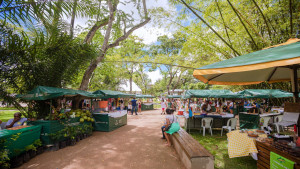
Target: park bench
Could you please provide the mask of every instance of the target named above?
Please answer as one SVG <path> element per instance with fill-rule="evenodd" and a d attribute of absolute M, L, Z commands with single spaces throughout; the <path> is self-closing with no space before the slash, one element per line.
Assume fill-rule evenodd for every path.
<path fill-rule="evenodd" d="M 184 130 L 180 129 L 178 132 L 171 135 L 171 140 L 175 149 L 179 156 L 182 162 L 187 169 L 213 169 L 214 167 L 214 156 L 209 152 L 196 140 Z"/>

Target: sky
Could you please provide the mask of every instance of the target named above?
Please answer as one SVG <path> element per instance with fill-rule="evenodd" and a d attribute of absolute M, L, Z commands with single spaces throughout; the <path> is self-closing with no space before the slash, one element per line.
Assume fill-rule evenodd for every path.
<path fill-rule="evenodd" d="M 157 38 L 158 37 L 164 35 L 172 36 L 172 30 L 164 28 L 162 28 L 156 25 L 152 19 L 150 22 L 143 27 L 142 27 L 138 29 L 133 32 L 133 35 L 137 36 L 141 38 L 145 44 L 149 45 L 156 42 Z M 148 9 L 154 8 L 157 7 L 161 7 L 167 10 L 177 10 L 175 9 L 174 9 L 168 5 L 168 0 L 146 0 L 146 5 Z M 161 75 L 159 70 L 157 69 L 156 71 L 150 72 L 146 70 L 145 70 L 151 80 L 152 85 L 153 84 L 158 80 L 162 78 L 162 75 Z M 86 24 L 87 18 L 76 18 L 75 23 L 75 27 L 77 25 L 82 27 L 86 27 L 87 25 Z M 126 5 L 119 5 L 117 9 L 121 9 L 130 13 L 131 11 L 130 9 L 135 9 L 133 5 L 127 4 Z M 134 17 L 138 18 L 140 16 L 138 16 L 136 11 L 132 11 L 134 12 L 135 12 Z"/>

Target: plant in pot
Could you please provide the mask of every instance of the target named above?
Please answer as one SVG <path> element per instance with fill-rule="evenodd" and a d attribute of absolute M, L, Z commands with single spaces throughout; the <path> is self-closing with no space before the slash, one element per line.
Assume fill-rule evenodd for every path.
<path fill-rule="evenodd" d="M 36 156 L 36 154 L 37 150 L 35 145 L 33 144 L 26 146 L 25 149 L 28 154 L 29 154 L 30 158 L 32 158 Z M 25 162 L 25 159 L 24 160 Z"/>
<path fill-rule="evenodd" d="M 10 168 L 10 164 L 9 162 L 10 158 L 8 156 L 8 151 L 10 150 L 5 149 L 3 150 L 1 150 L 0 153 L 0 168 L 3 169 Z"/>

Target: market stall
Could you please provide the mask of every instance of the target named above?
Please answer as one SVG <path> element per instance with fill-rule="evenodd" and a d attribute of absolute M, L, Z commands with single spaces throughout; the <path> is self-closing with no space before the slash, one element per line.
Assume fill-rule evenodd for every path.
<path fill-rule="evenodd" d="M 154 110 L 154 106 L 153 99 L 154 98 L 156 97 L 149 95 L 136 95 L 136 98 L 139 99 L 143 99 L 142 101 L 141 108 L 142 112 L 144 110 Z"/>
<path fill-rule="evenodd" d="M 91 113 L 87 110 L 76 110 L 66 109 L 66 104 L 62 105 L 58 111 L 55 106 L 53 106 L 53 99 L 61 98 L 59 99 L 63 101 L 63 98 L 72 98 L 78 96 L 82 97 L 82 99 L 86 98 L 93 98 L 102 96 L 100 95 L 95 95 L 85 91 L 69 89 L 65 89 L 52 87 L 42 86 L 38 86 L 26 94 L 17 96 L 26 100 L 37 101 L 41 101 L 48 102 L 49 108 L 46 113 L 48 116 L 43 119 L 39 119 L 32 121 L 28 122 L 28 124 L 42 127 L 40 137 L 43 145 L 54 145 L 71 138 L 75 139 L 74 138 L 83 134 L 91 134 L 92 128 L 92 121 L 94 121 L 91 117 Z"/>
<path fill-rule="evenodd" d="M 9 158 L 15 157 L 27 151 L 28 150 L 28 146 L 33 144 L 38 140 L 40 139 L 41 128 L 40 124 L 36 126 L 23 126 L 2 130 L 0 130 L 0 140 L 1 144 L 3 141 L 3 146 L 0 146 L 0 151 L 7 151 L 8 149 L 8 154 Z"/>
<path fill-rule="evenodd" d="M 118 128 L 127 124 L 127 110 L 125 109 L 127 105 L 124 105 L 129 102 L 129 98 L 131 97 L 135 97 L 135 95 L 128 94 L 117 91 L 105 90 L 98 90 L 93 93 L 94 94 L 99 94 L 104 96 L 99 97 L 97 101 L 93 101 L 93 105 L 94 109 L 93 112 L 93 116 L 95 120 L 95 126 L 94 126 L 96 131 L 112 131 Z"/>

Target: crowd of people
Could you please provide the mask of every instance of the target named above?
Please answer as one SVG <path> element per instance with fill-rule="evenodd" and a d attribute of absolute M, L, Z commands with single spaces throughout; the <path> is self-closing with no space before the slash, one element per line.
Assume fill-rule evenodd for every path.
<path fill-rule="evenodd" d="M 230 99 L 232 100 L 218 99 L 190 99 L 188 104 L 188 100 L 182 99 L 162 99 L 160 105 L 161 103 L 161 107 L 162 111 L 161 114 L 166 114 L 166 110 L 167 108 L 172 109 L 175 111 L 184 111 L 188 112 L 189 107 L 193 113 L 200 114 L 206 114 L 211 112 L 220 113 L 227 112 L 233 114 L 234 114 L 234 109 L 236 109 L 240 112 L 244 110 L 244 106 L 248 108 L 249 113 L 259 113 L 266 112 L 270 111 L 270 107 L 267 102 L 266 100 L 243 100 L 245 99 L 236 100 Z"/>

